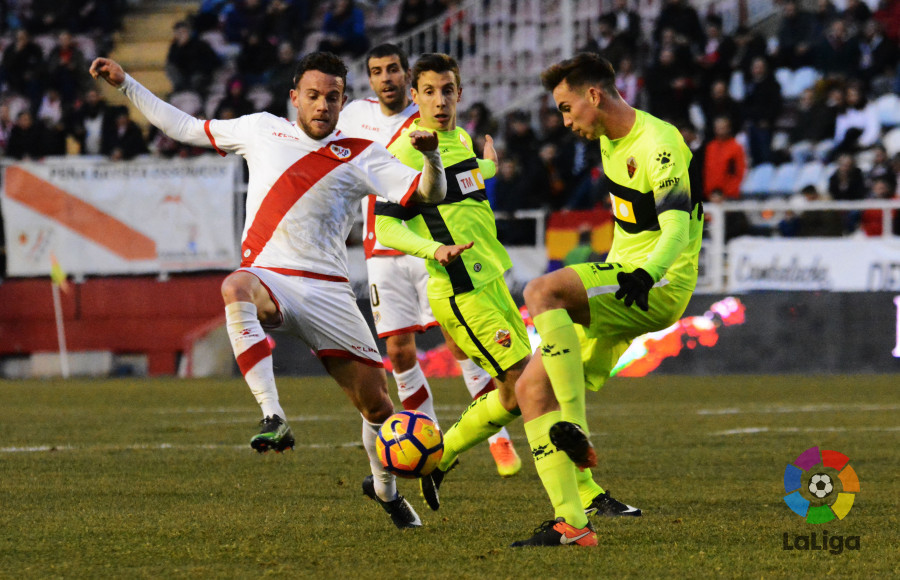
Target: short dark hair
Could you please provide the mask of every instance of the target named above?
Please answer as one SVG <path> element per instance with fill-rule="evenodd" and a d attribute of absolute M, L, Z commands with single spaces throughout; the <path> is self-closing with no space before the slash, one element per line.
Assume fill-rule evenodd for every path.
<path fill-rule="evenodd" d="M 447 72 L 453 72 L 458 87 L 461 83 L 459 68 L 457 61 L 450 55 L 442 53 L 425 53 L 418 58 L 412 70 L 412 86 L 418 89 L 418 79 L 421 74 L 428 71 L 440 73 Z"/>
<path fill-rule="evenodd" d="M 541 75 L 542 84 L 546 90 L 551 92 L 564 81 L 572 88 L 593 84 L 599 85 L 606 91 L 611 93 L 615 91 L 615 72 L 611 62 L 595 53 L 582 52 L 569 59 L 564 60 L 547 68 Z"/>
<path fill-rule="evenodd" d="M 366 62 L 367 74 L 369 73 L 369 61 L 374 58 L 383 58 L 391 56 L 397 56 L 400 62 L 401 67 L 405 71 L 409 70 L 409 62 L 408 57 L 404 50 L 395 44 L 389 43 L 383 43 L 374 47 L 367 53 L 365 61 Z"/>
<path fill-rule="evenodd" d="M 305 72 L 312 70 L 339 77 L 342 81 L 345 89 L 348 70 L 342 59 L 333 53 L 324 51 L 310 53 L 304 56 L 297 64 L 293 78 L 293 86 L 296 88 Z"/>

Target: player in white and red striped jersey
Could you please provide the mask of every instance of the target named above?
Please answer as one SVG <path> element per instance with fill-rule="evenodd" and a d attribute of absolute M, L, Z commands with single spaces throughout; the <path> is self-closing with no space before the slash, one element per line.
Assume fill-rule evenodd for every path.
<path fill-rule="evenodd" d="M 277 397 L 271 352 L 263 327 L 292 333 L 305 340 L 359 410 L 363 419 L 363 438 L 373 475 L 364 480 L 363 491 L 382 505 L 398 528 L 422 526 L 418 515 L 396 489 L 396 482 L 376 458 L 375 441 L 380 424 L 393 412 L 380 355 L 349 284 L 345 241 L 362 198 L 375 192 L 401 204 L 441 201 L 447 192 L 435 134 L 420 131 L 410 135 L 414 145 L 427 160 L 421 174 L 399 163 L 383 146 L 366 139 L 342 138 L 335 130 L 344 96 L 347 70 L 342 60 L 329 53 L 312 53 L 299 62 L 290 99 L 298 112 L 296 124 L 263 112 L 229 120 L 200 121 L 157 98 L 110 59 L 98 58 L 89 68 L 93 78 L 102 78 L 123 92 L 153 124 L 178 141 L 239 154 L 246 159 L 249 169 L 246 220 L 243 234 L 241 268 L 227 277 L 222 286 L 228 332 L 239 367 L 263 411 L 262 431 L 251 440 L 251 446 L 261 452 L 291 448 L 295 442 Z"/>
<path fill-rule="evenodd" d="M 437 420 L 431 389 L 417 358 L 415 334 L 437 325 L 429 304 L 426 289 L 428 277 L 424 260 L 379 244 L 374 232 L 376 203 L 386 201 L 373 195 L 363 201 L 364 245 L 372 310 L 378 336 L 384 339 L 403 408 L 423 411 Z M 369 139 L 390 146 L 414 120 L 419 118 L 418 107 L 410 97 L 410 78 L 408 57 L 401 48 L 386 42 L 371 49 L 366 57 L 369 84 L 377 98 L 358 99 L 345 106 L 341 113 L 338 128 L 343 135 Z M 468 390 L 474 399 L 496 388 L 492 376 L 475 363 L 444 333 L 446 343 L 459 364 Z M 488 440 L 499 474 L 506 478 L 520 471 L 521 463 L 505 427 Z"/>

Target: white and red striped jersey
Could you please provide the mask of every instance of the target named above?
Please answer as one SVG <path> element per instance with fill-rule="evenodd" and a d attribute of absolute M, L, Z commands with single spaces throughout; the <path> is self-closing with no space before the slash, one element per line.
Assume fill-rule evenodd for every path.
<path fill-rule="evenodd" d="M 354 100 L 341 110 L 338 126 L 339 131 L 346 136 L 368 139 L 379 143 L 387 147 L 397 139 L 400 135 L 419 115 L 418 105 L 412 102 L 401 112 L 390 116 L 383 114 L 378 99 L 372 98 Z M 385 246 L 377 242 L 374 230 L 375 225 L 374 210 L 377 196 L 369 196 L 362 202 L 365 255 L 367 259 L 374 255 L 400 255 L 403 253 Z"/>
<path fill-rule="evenodd" d="M 257 113 L 230 120 L 200 121 L 160 100 L 129 76 L 121 88 L 152 123 L 177 140 L 196 145 L 212 146 L 222 155 L 230 151 L 244 157 L 250 168 L 242 246 L 242 267 L 256 266 L 286 274 L 344 281 L 349 280 L 345 240 L 349 234 L 359 204 L 367 195 L 378 194 L 397 203 L 406 204 L 418 186 L 420 174 L 399 162 L 382 145 L 366 139 L 342 137 L 337 131 L 322 140 L 314 140 L 295 124 L 267 113 Z"/>

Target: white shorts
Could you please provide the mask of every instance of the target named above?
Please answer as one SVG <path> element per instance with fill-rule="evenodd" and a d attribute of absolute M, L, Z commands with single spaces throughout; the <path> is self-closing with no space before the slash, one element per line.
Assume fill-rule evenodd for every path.
<path fill-rule="evenodd" d="M 374 256 L 366 261 L 368 274 L 370 299 L 375 326 L 379 338 L 413 332 L 423 332 L 428 328 L 437 324 L 428 301 L 427 290 L 428 275 L 424 259 L 405 254 L 397 256 Z"/>
<path fill-rule="evenodd" d="M 349 283 L 315 279 L 307 277 L 283 275 L 263 268 L 249 267 L 238 269 L 255 275 L 261 282 L 277 306 L 281 321 L 277 326 L 264 328 L 271 330 L 290 333 L 299 337 L 314 351 L 319 358 L 332 357 L 349 358 L 374 367 L 383 367 L 382 359 L 368 325 L 358 307 L 355 296 Z"/>

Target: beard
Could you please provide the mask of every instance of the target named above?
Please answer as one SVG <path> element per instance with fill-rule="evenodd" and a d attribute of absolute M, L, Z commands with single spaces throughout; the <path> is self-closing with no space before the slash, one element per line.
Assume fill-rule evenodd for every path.
<path fill-rule="evenodd" d="M 328 122 L 324 127 L 319 123 L 314 123 L 311 121 L 307 121 L 298 116 L 298 122 L 304 132 L 310 137 L 316 140 L 320 140 L 328 136 L 334 132 L 337 123 L 336 119 Z"/>

